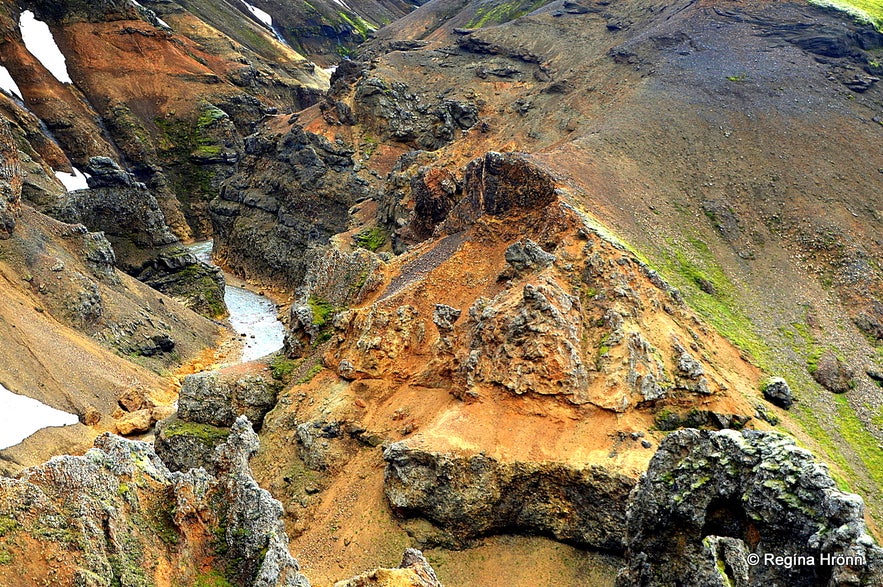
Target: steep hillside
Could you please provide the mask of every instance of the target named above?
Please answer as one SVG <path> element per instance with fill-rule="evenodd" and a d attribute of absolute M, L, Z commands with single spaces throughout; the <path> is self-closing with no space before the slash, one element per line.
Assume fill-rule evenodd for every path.
<path fill-rule="evenodd" d="M 409 540 L 425 545 L 463 546 L 463 538 L 497 533 L 493 516 L 470 523 L 422 497 L 400 503 L 388 487 L 398 463 L 435 463 L 449 472 L 480 466 L 504 478 L 546 452 L 582 455 L 550 431 L 551 414 L 566 410 L 565 428 L 587 443 L 580 422 L 598 432 L 597 449 L 619 474 L 637 474 L 649 456 L 638 439 L 683 426 L 733 426 L 719 414 L 751 415 L 750 427 L 775 422 L 833 463 L 839 483 L 862 494 L 877 525 L 881 519 L 880 341 L 877 328 L 880 293 L 881 95 L 877 79 L 883 38 L 875 29 L 837 12 L 798 2 L 554 3 L 506 25 L 444 32 L 417 44 L 410 24 L 390 28 L 363 49 L 372 61 L 339 67 L 326 100 L 291 119 L 270 119 L 246 152 L 244 164 L 211 205 L 219 256 L 247 277 L 296 288 L 290 321 L 296 385 L 265 422 L 266 453 L 258 456 L 256 475 L 290 506 L 287 510 L 302 563 L 318 577 L 335 578 L 340 563 L 349 571 L 394 551 Z M 655 270 L 702 319 L 690 333 L 674 335 L 697 345 L 720 378 L 743 407 L 640 400 L 631 420 L 628 395 L 599 357 L 636 368 L 635 342 L 612 344 L 602 325 L 592 325 L 594 296 L 644 297 L 631 281 L 618 287 L 608 274 L 591 281 L 590 246 L 578 253 L 563 232 L 546 232 L 557 217 L 558 201 L 605 242 L 624 242 L 632 261 Z M 550 283 L 525 289 L 514 244 L 527 236 L 556 261 L 566 299 Z M 497 202 L 488 188 L 541 205 L 538 216 L 506 213 L 498 224 L 468 211 L 486 204 L 491 217 Z M 787 413 L 761 404 L 763 376 L 784 375 L 799 402 Z M 442 577 L 461 585 L 482 567 L 477 554 L 458 558 L 438 550 Z M 635 326 L 669 376 L 679 368 L 666 357 L 665 328 L 640 319 Z M 541 297 L 573 332 L 532 325 L 531 305 Z M 386 510 L 378 452 L 363 447 L 405 438 L 401 456 L 387 452 Z M 487 150 L 531 152 L 527 170 Z M 480 548 L 491 558 L 517 546 L 493 539 Z M 555 332 L 556 344 L 526 342 L 524 332 Z M 434 521 L 404 524 L 409 538 L 403 535 L 392 512 Z M 533 584 L 534 574 L 505 573 L 505 584 Z M 533 181 L 538 174 L 558 189 L 549 200 Z M 409 24 L 440 6 L 432 2 L 407 17 Z M 295 433 L 299 457 L 280 460 Z M 700 339 L 716 330 L 735 346 Z M 559 529 L 532 527 L 527 531 L 559 536 Z M 558 389 L 567 389 L 563 403 L 548 402 Z M 573 352 L 589 370 L 582 380 Z M 532 429 L 525 412 L 544 424 Z M 644 381 L 625 370 L 623 381 Z"/>
<path fill-rule="evenodd" d="M 7 144 L 8 184 L 0 203 L 0 268 L 10 295 L 40 329 L 60 323 L 45 340 L 72 362 L 98 343 L 154 368 L 178 366 L 163 332 L 191 356 L 212 326 L 114 269 L 115 264 L 141 279 L 175 265 L 179 239 L 213 235 L 215 260 L 233 273 L 286 299 L 286 348 L 276 356 L 183 379 L 175 414 L 157 425 L 155 450 L 103 435 L 85 458 L 52 461 L 0 486 L 0 514 L 18 534 L 0 531 L 0 577 L 12 576 L 4 561 L 45 547 L 32 571 L 40 579 L 57 546 L 38 540 L 42 521 L 8 506 L 26 489 L 76 531 L 63 568 L 97 584 L 168 585 L 182 584 L 312 585 L 653 586 L 883 586 L 883 552 L 877 545 L 883 520 L 883 125 L 883 34 L 836 3 L 754 0 L 557 0 L 545 3 L 432 0 L 379 32 L 330 75 L 300 56 L 317 51 L 321 62 L 411 6 L 397 3 L 301 4 L 145 1 L 144 5 L 35 2 L 29 7 L 52 26 L 75 84 L 60 83 L 23 52 L 11 6 L 0 60 L 20 60 L 41 75 L 21 85 L 24 107 L 12 98 L 0 103 L 21 154 Z M 112 388 L 123 364 L 139 376 L 157 378 L 103 350 L 95 350 L 114 393 L 99 394 L 97 411 L 121 410 L 91 433 L 118 425 L 125 405 L 150 403 Z M 102 535 L 80 532 L 59 485 L 88 506 L 110 503 Z M 820 566 L 753 564 L 751 554 L 854 555 Z M 37 352 L 45 341 L 16 321 L 13 305 L 0 324 L 35 355 L 33 383 L 43 383 Z M 90 190 L 66 192 L 51 176 L 66 160 L 89 169 Z M 37 397 L 80 408 L 75 376 Z M 21 206 L 17 190 L 39 209 L 106 233 L 108 240 Z M 145 514 L 159 494 L 162 546 L 145 529 Z M 232 512 L 248 494 L 266 504 L 266 512 Z M 138 559 L 120 559 L 119 536 L 137 546 Z M 155 343 L 156 353 L 133 347 L 122 333 Z M 90 242 L 104 252 L 96 269 Z"/>

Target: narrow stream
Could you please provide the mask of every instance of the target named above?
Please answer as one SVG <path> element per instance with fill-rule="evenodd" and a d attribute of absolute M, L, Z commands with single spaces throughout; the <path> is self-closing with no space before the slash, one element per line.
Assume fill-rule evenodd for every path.
<path fill-rule="evenodd" d="M 16 445 L 34 433 L 44 428 L 66 426 L 78 423 L 78 416 L 51 407 L 37 400 L 21 395 L 12 392 L 0 384 L 0 431 L 0 450 Z"/>
<path fill-rule="evenodd" d="M 225 292 L 225 301 L 230 312 L 229 323 L 243 342 L 241 361 L 246 362 L 258 359 L 282 348 L 284 340 L 284 327 L 277 317 L 277 308 L 273 301 L 243 288 L 227 285 Z M 78 423 L 78 416 L 51 407 L 37 400 L 11 392 L 0 383 L 0 450 L 16 445 L 43 428 L 68 426 Z M 201 260 L 211 264 L 212 241 L 208 241 L 187 247 Z"/>
<path fill-rule="evenodd" d="M 258 359 L 282 348 L 284 340 L 284 327 L 277 317 L 277 308 L 273 301 L 248 290 L 227 284 L 225 291 L 225 301 L 230 314 L 228 320 L 235 332 L 241 335 L 244 343 L 241 361 L 245 362 Z M 211 264 L 212 241 L 205 241 L 187 247 L 199 260 Z"/>

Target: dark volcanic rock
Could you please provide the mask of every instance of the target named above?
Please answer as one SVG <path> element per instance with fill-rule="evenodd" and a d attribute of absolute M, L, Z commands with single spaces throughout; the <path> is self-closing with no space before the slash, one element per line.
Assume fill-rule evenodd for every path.
<path fill-rule="evenodd" d="M 646 474 L 632 494 L 628 509 L 628 566 L 619 573 L 617 587 L 659 587 L 677 584 L 686 587 L 787 585 L 791 587 L 838 586 L 879 586 L 883 571 L 883 550 L 874 545 L 864 526 L 862 498 L 839 491 L 827 470 L 807 451 L 796 446 L 793 441 L 776 433 L 684 430 L 671 434 L 663 441 Z M 766 555 L 813 557 L 816 564 L 774 564 L 766 561 Z M 852 556 L 851 563 L 826 563 L 823 555 Z M 754 554 L 761 562 L 751 565 Z"/>
<path fill-rule="evenodd" d="M 136 277 L 153 288 L 177 299 L 191 309 L 209 318 L 221 318 L 227 314 L 224 298 L 226 283 L 221 269 L 200 261 L 191 253 L 180 247 L 172 247 L 164 251 L 146 263 Z"/>
<path fill-rule="evenodd" d="M 553 177 L 533 163 L 527 155 L 511 152 L 501 153 L 491 152 L 469 163 L 466 168 L 464 179 L 464 196 L 451 215 L 467 222 L 484 214 L 500 215 L 519 208 L 543 208 L 556 200 L 557 196 Z"/>
<path fill-rule="evenodd" d="M 762 391 L 765 399 L 778 406 L 784 409 L 789 409 L 794 401 L 792 392 L 787 382 L 783 378 L 775 377 L 767 381 L 764 385 Z"/>
<path fill-rule="evenodd" d="M 402 515 L 424 517 L 448 531 L 456 543 L 491 534 L 515 532 L 550 535 L 558 539 L 584 546 L 615 551 L 622 551 L 625 528 L 625 503 L 635 481 L 597 466 L 577 467 L 560 463 L 502 462 L 481 454 L 465 456 L 424 451 L 401 442 L 389 446 L 383 454 L 387 464 L 385 476 L 385 493 L 392 507 Z"/>
<path fill-rule="evenodd" d="M 93 231 L 103 231 L 114 246 L 119 267 L 129 273 L 139 270 L 142 263 L 159 249 L 178 241 L 168 226 L 163 212 L 153 194 L 144 186 L 106 157 L 93 157 L 87 170 L 93 177 L 89 178 L 91 189 L 69 192 L 67 199 L 45 213 L 68 223 L 82 223 Z"/>
<path fill-rule="evenodd" d="M 397 81 L 391 82 L 375 77 L 368 77 L 358 82 L 355 93 L 355 115 L 359 121 L 377 132 L 381 140 L 389 139 L 410 144 L 422 149 L 436 150 L 454 141 L 457 131 L 471 129 L 478 121 L 478 108 L 472 104 L 455 100 L 430 100 L 412 91 L 406 84 Z"/>
<path fill-rule="evenodd" d="M 509 246 L 505 252 L 505 259 L 516 271 L 537 270 L 550 266 L 556 259 L 555 255 L 546 252 L 537 244 L 529 239 L 524 239 Z"/>
<path fill-rule="evenodd" d="M 123 170 L 111 158 L 98 156 L 91 158 L 85 172 L 91 175 L 87 179 L 87 185 L 93 189 L 108 187 L 137 187 L 144 188 L 144 184 L 139 184 L 132 175 Z"/>
<path fill-rule="evenodd" d="M 436 167 L 422 167 L 410 182 L 411 193 L 414 200 L 414 219 L 410 226 L 418 239 L 429 238 L 436 226 L 446 219 L 460 197 L 460 186 L 455 176 L 448 170 Z"/>
<path fill-rule="evenodd" d="M 223 184 L 219 196 L 211 202 L 210 213 L 215 234 L 215 255 L 236 273 L 251 278 L 275 281 L 290 287 L 299 285 L 311 262 L 328 248 L 330 237 L 347 229 L 348 211 L 358 199 L 368 197 L 371 193 L 365 182 L 354 175 L 351 149 L 339 142 L 332 143 L 323 137 L 303 130 L 295 124 L 286 134 L 256 134 L 245 138 L 246 156 L 240 164 L 238 173 Z"/>

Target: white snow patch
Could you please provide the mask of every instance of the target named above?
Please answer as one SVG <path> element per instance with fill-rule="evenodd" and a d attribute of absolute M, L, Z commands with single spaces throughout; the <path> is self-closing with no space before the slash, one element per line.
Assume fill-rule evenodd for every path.
<path fill-rule="evenodd" d="M 0 66 L 0 88 L 7 93 L 16 95 L 20 99 L 24 99 L 21 91 L 12 77 L 7 68 Z"/>
<path fill-rule="evenodd" d="M 241 0 L 253 15 L 257 19 L 264 24 L 269 28 L 273 28 L 273 21 L 271 15 L 257 7 L 252 5 L 244 0 Z"/>
<path fill-rule="evenodd" d="M 24 44 L 28 51 L 42 63 L 44 67 L 62 83 L 73 83 L 67 70 L 65 57 L 58 47 L 47 24 L 36 19 L 33 12 L 26 10 L 21 13 L 19 24 Z"/>
<path fill-rule="evenodd" d="M 162 19 L 160 18 L 154 12 L 154 16 L 159 24 L 168 29 L 172 31 L 172 27 Z M 146 8 L 136 0 L 131 0 L 132 4 L 137 7 L 146 10 L 150 10 Z"/>
<path fill-rule="evenodd" d="M 78 423 L 78 416 L 51 407 L 31 398 L 13 393 L 0 384 L 0 450 L 17 444 L 39 430 L 47 427 L 72 425 Z"/>
<path fill-rule="evenodd" d="M 348 10 L 352 11 L 352 10 L 348 4 L 343 0 L 334 0 L 334 2 Z"/>
<path fill-rule="evenodd" d="M 324 69 L 324 71 L 328 73 L 329 76 L 334 74 L 338 67 L 337 65 L 334 65 Z"/>
<path fill-rule="evenodd" d="M 73 168 L 73 173 L 69 173 L 58 171 L 54 172 L 57 179 L 66 187 L 69 192 L 82 189 L 88 189 L 87 179 L 88 175 L 74 167 Z"/>

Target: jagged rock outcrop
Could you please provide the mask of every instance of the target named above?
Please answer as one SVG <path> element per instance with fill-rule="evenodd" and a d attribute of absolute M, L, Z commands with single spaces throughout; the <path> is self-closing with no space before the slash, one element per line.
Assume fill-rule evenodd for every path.
<path fill-rule="evenodd" d="M 240 416 L 246 416 L 259 431 L 264 417 L 275 405 L 279 383 L 260 373 L 244 374 L 235 370 L 205 372 L 187 376 L 184 380 L 179 394 L 177 414 L 173 417 L 158 424 L 155 443 L 157 452 L 170 469 L 185 471 L 199 466 L 213 472 L 217 465 L 216 447 L 227 439 L 230 428 Z"/>
<path fill-rule="evenodd" d="M 136 276 L 139 280 L 164 293 L 177 299 L 194 311 L 209 318 L 222 318 L 228 314 L 224 299 L 226 283 L 222 270 L 218 267 L 200 261 L 191 253 L 180 247 L 170 247 L 160 253 L 154 258 L 144 263 Z"/>
<path fill-rule="evenodd" d="M 224 280 L 221 270 L 198 261 L 193 255 L 177 245 L 179 241 L 168 225 L 163 211 L 153 193 L 109 157 L 92 157 L 87 168 L 89 189 L 70 192 L 47 209 L 47 213 L 65 222 L 86 224 L 93 231 L 102 231 L 113 245 L 115 262 L 123 270 L 158 290 L 178 299 L 196 312 L 212 318 L 222 317 L 227 313 L 224 301 Z"/>
<path fill-rule="evenodd" d="M 323 317 L 322 330 L 325 340 L 337 336 L 339 343 L 324 361 L 346 379 L 379 378 L 391 370 L 431 386 L 446 385 L 457 398 L 472 401 L 491 389 L 501 389 L 515 395 L 558 396 L 575 405 L 591 404 L 618 412 L 679 401 L 689 397 L 712 397 L 726 390 L 725 377 L 713 363 L 714 346 L 702 345 L 678 291 L 613 239 L 601 233 L 569 205 L 570 193 L 556 187 L 556 178 L 528 156 L 516 153 L 489 153 L 466 165 L 463 180 L 437 178 L 429 183 L 447 182 L 460 198 L 441 222 L 430 205 L 424 211 L 435 238 L 401 263 L 396 276 L 370 305 L 354 309 L 326 308 L 326 315 L 337 314 L 332 323 Z M 446 276 L 465 260 L 464 242 L 471 239 L 495 250 L 494 257 L 474 256 L 468 263 L 494 263 L 482 269 L 506 287 L 463 288 L 456 293 L 457 306 L 445 303 L 454 292 L 432 289 L 432 305 L 405 303 L 410 288 L 424 288 L 433 275 Z M 300 349 L 320 339 L 314 323 L 318 307 L 314 299 L 312 305 L 302 301 L 294 307 L 291 323 L 300 334 Z M 745 425 L 746 418 L 730 413 L 707 418 L 707 426 Z M 464 316 L 453 319 L 438 314 L 439 304 L 460 310 Z M 508 231 L 495 224 L 506 217 L 526 229 Z M 422 170 L 414 176 L 419 186 L 426 182 L 432 174 Z M 431 358 L 414 362 L 407 358 L 416 355 Z M 414 213 L 410 222 L 420 224 Z"/>
<path fill-rule="evenodd" d="M 298 291 L 296 300 L 289 309 L 289 319 L 285 342 L 286 352 L 292 356 L 300 356 L 314 345 L 330 338 L 333 331 L 333 322 L 337 313 L 362 300 L 381 285 L 378 271 L 383 264 L 378 255 L 364 249 L 357 249 L 347 253 L 331 247 L 311 263 Z"/>
<path fill-rule="evenodd" d="M 583 335 L 582 308 L 578 298 L 571 296 L 552 280 L 535 284 L 527 283 L 520 292 L 513 290 L 493 300 L 479 299 L 469 310 L 469 319 L 466 327 L 471 335 L 466 353 L 460 360 L 457 375 L 466 389 L 482 383 L 499 385 L 516 394 L 536 393 L 543 395 L 560 395 L 575 403 L 588 403 L 589 373 L 580 352 Z"/>
<path fill-rule="evenodd" d="M 883 584 L 883 551 L 868 534 L 863 520 L 864 506 L 860 497 L 839 491 L 825 466 L 819 463 L 811 453 L 795 445 L 794 441 L 777 433 L 681 430 L 666 437 L 629 501 L 627 551 L 628 567 L 620 572 L 617 587 L 650 587 L 677 584 L 687 587 L 787 585 L 795 587 L 828 586 L 878 586 Z M 794 557 L 777 562 L 767 559 L 771 556 Z"/>
<path fill-rule="evenodd" d="M 175 569 L 176 580 L 188 585 L 226 577 L 235 584 L 253 587 L 308 587 L 308 582 L 289 553 L 287 537 L 281 522 L 282 506 L 254 482 L 247 463 L 259 442 L 246 418 L 236 421 L 227 442 L 218 448 L 218 473 L 214 477 L 201 470 L 171 474 L 147 443 L 130 441 L 106 434 L 97 439 L 94 448 L 81 457 L 57 457 L 43 465 L 25 470 L 17 479 L 0 478 L 0 552 L 6 562 L 0 566 L 0 583 L 27 587 L 51 583 L 101 587 L 116 585 L 142 586 L 155 584 L 169 568 Z M 62 554 L 66 564 L 59 566 L 50 562 Z M 43 545 L 39 551 L 29 548 L 35 538 Z"/>
<path fill-rule="evenodd" d="M 432 568 L 420 550 L 410 548 L 405 550 L 402 561 L 397 569 L 376 569 L 353 578 L 335 583 L 334 587 L 443 587 Z"/>
<path fill-rule="evenodd" d="M 470 103 L 449 99 L 442 100 L 429 98 L 420 92 L 416 92 L 400 81 L 388 82 L 378 77 L 368 76 L 356 83 L 354 98 L 354 118 L 378 134 L 380 139 L 401 142 L 426 150 L 436 150 L 452 142 L 460 132 L 471 128 L 478 123 L 478 108 Z"/>
<path fill-rule="evenodd" d="M 145 257 L 149 257 L 149 252 L 178 241 L 166 223 L 164 215 L 155 197 L 143 184 L 136 181 L 132 175 L 124 171 L 112 159 L 105 157 L 93 157 L 85 171 L 93 176 L 88 179 L 90 189 L 70 192 L 66 200 L 57 209 L 45 210 L 48 214 L 65 222 L 85 224 L 92 231 L 103 231 L 113 245 L 121 268 L 130 273 L 139 268 Z"/>
<path fill-rule="evenodd" d="M 491 152 L 474 160 L 465 167 L 463 181 L 463 196 L 452 210 L 442 229 L 446 232 L 451 233 L 461 230 L 472 223 L 482 215 L 501 216 L 508 212 L 523 209 L 541 209 L 553 203 L 558 197 L 555 188 L 555 179 L 550 173 L 533 162 L 530 157 L 522 153 L 508 152 L 504 153 Z"/>
<path fill-rule="evenodd" d="M 421 449 L 405 441 L 392 444 L 383 452 L 386 462 L 385 493 L 392 507 L 406 517 L 421 516 L 431 521 L 456 544 L 494 533 L 518 532 L 551 535 L 557 539 L 593 548 L 620 552 L 624 547 L 625 525 L 625 503 L 635 481 L 597 465 L 578 467 L 558 463 L 518 462 L 507 463 L 482 454 L 463 455 L 438 453 Z"/>
<path fill-rule="evenodd" d="M 246 156 L 240 164 L 238 173 L 223 183 L 219 196 L 211 202 L 210 212 L 215 233 L 215 256 L 235 273 L 249 278 L 274 282 L 290 287 L 299 285 L 312 261 L 327 248 L 331 237 L 346 230 L 351 206 L 371 193 L 365 182 L 353 174 L 352 150 L 340 142 L 333 143 L 294 124 L 287 132 L 265 132 L 252 135 L 245 140 Z"/>

